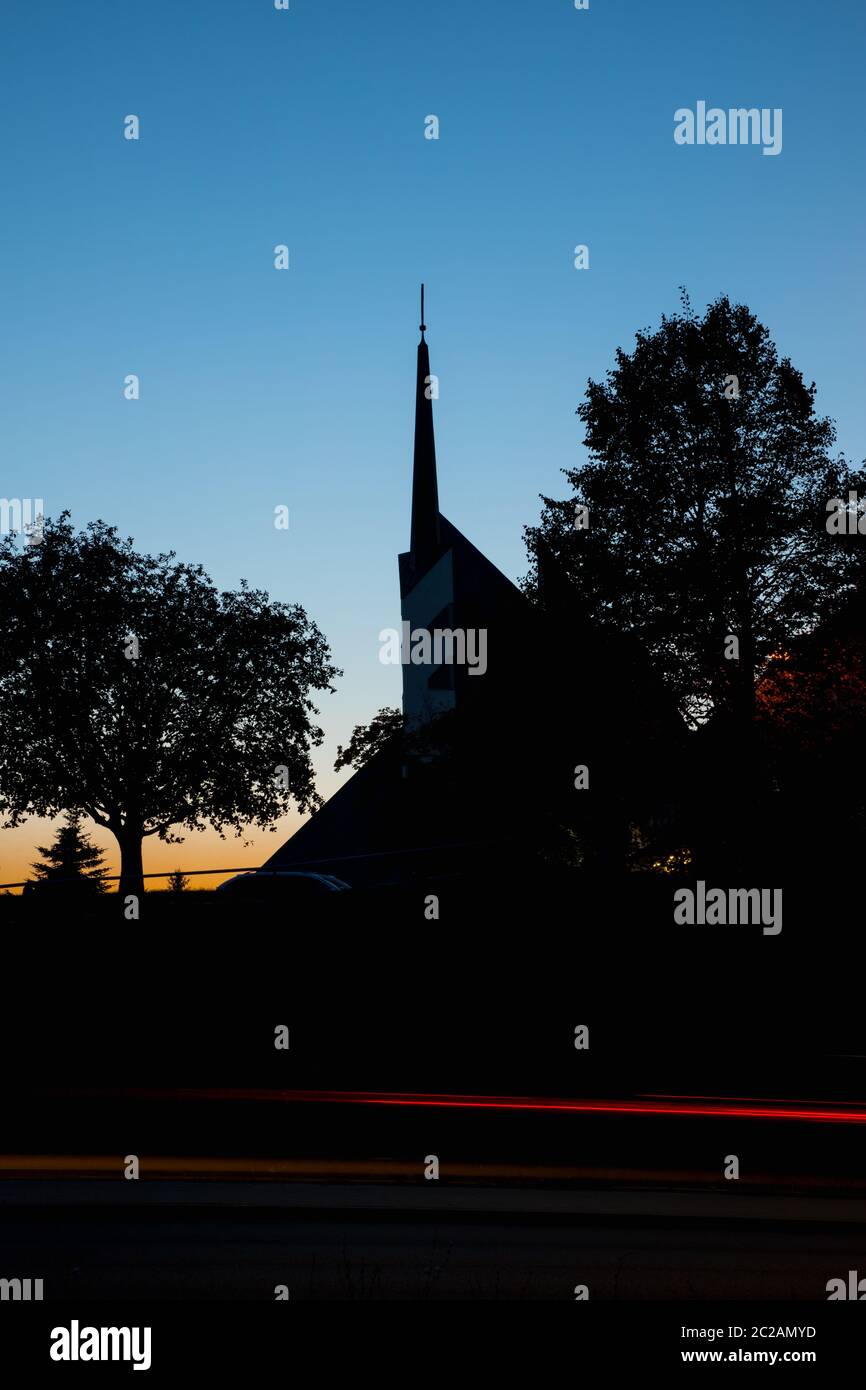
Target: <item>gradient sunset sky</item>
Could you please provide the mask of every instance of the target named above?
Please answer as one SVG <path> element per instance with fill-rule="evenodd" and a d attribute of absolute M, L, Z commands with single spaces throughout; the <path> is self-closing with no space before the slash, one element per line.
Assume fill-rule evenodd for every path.
<path fill-rule="evenodd" d="M 0 496 L 43 499 L 48 516 L 69 507 L 77 526 L 99 516 L 148 552 L 173 550 L 229 589 L 243 577 L 278 599 L 301 602 L 326 633 L 345 676 L 321 708 L 320 790 L 333 792 L 335 747 L 383 704 L 400 704 L 400 669 L 379 664 L 379 629 L 400 624 L 396 556 L 408 543 L 418 286 L 425 279 L 432 369 L 441 379 L 436 419 L 441 509 L 512 579 L 527 569 L 520 529 L 538 518 L 538 493 L 562 494 L 560 470 L 585 457 L 575 411 L 589 378 L 604 375 L 617 347 L 676 307 L 682 284 L 699 310 L 721 291 L 748 303 L 818 391 L 818 408 L 837 421 L 840 448 L 856 461 L 864 456 L 864 121 L 861 91 L 866 15 L 856 0 L 729 0 L 721 7 L 680 0 L 592 0 L 587 12 L 567 0 L 292 0 L 287 12 L 267 0 L 32 1 L 4 14 L 0 95 L 3 128 L 2 391 L 4 428 Z M 672 138 L 676 108 L 720 105 L 783 109 L 783 152 L 770 159 L 756 147 L 679 147 Z M 208 832 L 171 847 L 147 840 L 145 869 L 259 863 L 299 822 L 292 817 L 247 848 Z M 19 879 L 51 828 L 34 823 L 0 835 L 0 881 Z M 290 270 L 274 270 L 274 245 L 290 246 Z M 590 246 L 590 270 L 574 270 L 575 244 Z M 140 376 L 141 400 L 124 400 L 126 374 Z M 126 115 L 140 117 L 140 140 L 122 138 Z M 273 528 L 277 505 L 290 508 L 289 532 Z M 428 115 L 440 119 L 439 141 L 423 138 Z"/>

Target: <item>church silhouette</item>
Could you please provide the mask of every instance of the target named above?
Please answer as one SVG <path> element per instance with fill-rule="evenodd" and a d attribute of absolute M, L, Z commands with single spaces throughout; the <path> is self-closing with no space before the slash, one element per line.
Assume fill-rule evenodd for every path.
<path fill-rule="evenodd" d="M 337 875 L 355 886 L 410 882 L 435 876 L 469 873 L 494 863 L 510 872 L 552 844 L 556 859 L 560 840 L 573 847 L 575 821 L 582 825 L 590 854 L 618 853 L 627 838 L 628 798 L 645 778 L 660 720 L 669 736 L 679 722 L 665 705 L 642 653 L 615 633 L 600 633 L 582 620 L 578 596 L 548 567 L 540 603 L 532 602 L 440 512 L 430 365 L 422 289 L 422 319 L 417 353 L 410 547 L 398 557 L 403 637 L 403 732 L 371 757 L 267 862 L 266 869 L 311 869 Z M 468 662 L 427 660 L 410 662 L 405 653 L 407 636 L 416 633 L 483 634 L 486 662 L 475 671 Z M 576 766 L 591 767 L 590 787 L 576 792 Z"/>

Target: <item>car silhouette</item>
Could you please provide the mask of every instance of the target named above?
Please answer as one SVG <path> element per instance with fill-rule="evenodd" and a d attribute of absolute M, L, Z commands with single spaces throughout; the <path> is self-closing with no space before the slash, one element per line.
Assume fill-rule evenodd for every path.
<path fill-rule="evenodd" d="M 259 870 L 237 875 L 218 886 L 215 892 L 221 895 L 221 902 L 231 899 L 264 906 L 296 906 L 333 901 L 333 895 L 351 890 L 351 885 L 333 875 L 302 871 L 263 871 Z"/>

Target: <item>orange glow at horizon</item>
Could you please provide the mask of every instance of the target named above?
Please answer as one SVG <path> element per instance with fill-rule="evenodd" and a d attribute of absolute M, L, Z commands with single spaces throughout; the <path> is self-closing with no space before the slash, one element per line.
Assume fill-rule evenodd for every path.
<path fill-rule="evenodd" d="M 180 831 L 184 837 L 182 843 L 169 844 L 152 835 L 143 841 L 143 865 L 145 873 L 169 873 L 179 868 L 185 872 L 198 869 L 219 869 L 225 865 L 225 872 L 192 878 L 189 888 L 214 887 L 230 875 L 228 871 L 245 866 L 252 868 L 262 865 L 299 827 L 306 818 L 295 812 L 277 822 L 274 833 L 254 827 L 238 837 L 227 831 L 225 840 L 210 828 L 203 831 Z M 16 828 L 0 830 L 0 884 L 18 883 L 33 877 L 32 864 L 39 859 L 37 847 L 52 844 L 57 828 L 65 822 L 63 817 L 51 820 L 33 817 Z M 118 874 L 120 870 L 119 850 L 114 836 L 85 817 L 82 821 L 82 829 L 105 855 L 104 866 L 109 874 Z M 157 889 L 165 886 L 165 880 L 151 879 L 147 886 Z"/>

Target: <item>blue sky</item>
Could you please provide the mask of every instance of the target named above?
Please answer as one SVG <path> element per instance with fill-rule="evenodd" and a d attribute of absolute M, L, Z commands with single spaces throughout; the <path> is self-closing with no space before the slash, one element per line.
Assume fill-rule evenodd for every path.
<path fill-rule="evenodd" d="M 526 569 L 520 528 L 538 517 L 538 493 L 562 493 L 560 470 L 584 457 L 575 412 L 588 378 L 604 374 L 617 347 L 676 307 L 682 283 L 699 309 L 720 291 L 747 302 L 810 381 L 852 459 L 864 456 L 864 184 L 862 80 L 866 18 L 855 0 L 729 0 L 721 7 L 688 0 L 592 0 L 587 12 L 567 0 L 299 0 L 281 13 L 267 0 L 151 0 L 146 4 L 34 2 L 4 14 L 0 98 L 4 198 L 0 386 L 5 431 L 0 495 L 43 498 L 49 515 L 69 506 L 78 525 L 102 516 L 148 551 L 173 549 L 230 588 L 243 576 L 280 599 L 302 602 L 327 634 L 346 677 L 323 706 L 322 790 L 332 790 L 335 746 L 383 703 L 399 704 L 399 669 L 378 663 L 378 630 L 399 623 L 396 553 L 407 546 L 418 284 L 425 279 L 432 368 L 441 380 L 436 417 L 442 510 L 513 579 Z M 772 159 L 755 147 L 680 147 L 673 142 L 674 111 L 704 99 L 709 105 L 783 108 L 783 153 Z M 126 374 L 140 375 L 141 400 L 123 399 Z M 290 246 L 291 269 L 273 269 L 275 244 Z M 573 269 L 575 244 L 590 246 L 590 270 Z M 125 115 L 141 118 L 140 141 L 123 139 Z M 273 508 L 290 507 L 290 531 L 273 529 Z M 425 116 L 440 118 L 440 140 L 424 139 Z"/>

